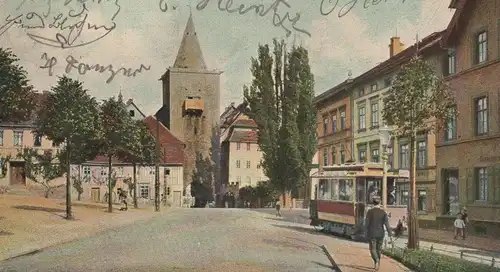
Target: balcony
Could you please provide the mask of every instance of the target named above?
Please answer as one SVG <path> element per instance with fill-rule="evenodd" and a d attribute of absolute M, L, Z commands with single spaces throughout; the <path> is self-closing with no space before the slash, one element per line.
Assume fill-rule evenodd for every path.
<path fill-rule="evenodd" d="M 192 115 L 199 116 L 203 113 L 204 109 L 204 101 L 200 98 L 189 98 L 184 101 L 183 110 L 184 114 L 187 115 Z"/>

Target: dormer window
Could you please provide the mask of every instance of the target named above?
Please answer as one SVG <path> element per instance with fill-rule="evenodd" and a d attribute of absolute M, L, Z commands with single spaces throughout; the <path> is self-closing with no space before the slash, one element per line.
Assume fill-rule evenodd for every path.
<path fill-rule="evenodd" d="M 135 116 L 135 114 L 134 110 L 130 110 L 129 113 L 130 116 L 133 117 Z"/>

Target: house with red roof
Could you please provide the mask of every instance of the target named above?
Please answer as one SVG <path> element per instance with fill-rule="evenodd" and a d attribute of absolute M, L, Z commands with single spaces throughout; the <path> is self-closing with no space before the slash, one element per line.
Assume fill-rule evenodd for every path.
<path fill-rule="evenodd" d="M 153 116 L 148 116 L 144 120 L 151 133 L 155 138 L 159 138 L 159 142 L 162 155 L 159 166 L 160 174 L 160 196 L 166 192 L 167 203 L 172 206 L 180 207 L 185 203 L 184 199 L 191 199 L 190 192 L 184 189 L 183 181 L 184 144 L 177 138 L 160 122 Z M 84 184 L 84 191 L 82 195 L 82 199 L 88 199 L 95 202 L 103 202 L 105 194 L 107 193 L 108 169 L 109 162 L 107 157 L 103 156 L 99 156 L 94 159 L 78 166 L 76 165 L 72 166 L 71 172 L 73 176 L 78 176 L 83 179 L 88 179 L 88 182 Z M 154 203 L 155 189 L 155 165 L 137 167 L 136 178 L 137 176 L 137 195 L 141 203 Z M 128 182 L 133 178 L 133 167 L 131 163 L 112 158 L 113 170 L 117 180 L 115 190 L 119 188 L 127 189 L 131 198 L 133 191 L 129 189 Z"/>

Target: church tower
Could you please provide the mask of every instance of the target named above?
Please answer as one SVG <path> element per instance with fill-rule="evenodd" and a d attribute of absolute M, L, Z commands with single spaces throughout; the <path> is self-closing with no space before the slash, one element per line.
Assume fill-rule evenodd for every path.
<path fill-rule="evenodd" d="M 192 14 L 190 14 L 175 61 L 174 66 L 167 69 L 161 79 L 163 87 L 163 106 L 156 114 L 157 118 L 179 139 L 185 144 L 184 175 L 184 188 L 192 182 L 192 174 L 196 167 L 196 157 L 200 155 L 204 158 L 208 157 L 212 146 L 219 148 L 219 132 L 220 84 L 221 71 L 207 69 L 193 21 Z"/>

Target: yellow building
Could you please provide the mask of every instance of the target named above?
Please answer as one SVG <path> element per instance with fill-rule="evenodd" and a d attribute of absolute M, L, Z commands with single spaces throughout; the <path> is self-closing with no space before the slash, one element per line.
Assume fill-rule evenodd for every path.
<path fill-rule="evenodd" d="M 379 163 L 382 159 L 383 151 L 380 142 L 380 128 L 385 126 L 382 114 L 383 110 L 383 100 L 385 92 L 389 89 L 400 67 L 409 61 L 417 52 L 416 44 L 406 49 L 398 37 L 392 37 L 389 46 L 390 58 L 354 79 L 353 86 L 353 105 L 352 109 L 354 148 L 355 161 L 359 163 L 372 162 Z M 435 220 L 435 211 L 436 207 L 435 200 L 436 177 L 435 170 L 436 165 L 435 154 L 435 135 L 431 133 L 420 133 L 417 137 L 417 185 L 419 218 Z M 400 170 L 405 171 L 409 170 L 411 153 L 408 139 L 400 138 L 393 138 L 387 149 L 388 157 L 388 163 L 392 170 Z M 423 55 L 437 70 L 438 74 L 441 74 L 441 60 L 444 54 L 440 47 L 441 32 L 429 35 L 419 42 L 419 54 Z M 396 205 L 408 205 L 410 187 L 407 179 L 396 180 Z"/>

